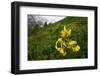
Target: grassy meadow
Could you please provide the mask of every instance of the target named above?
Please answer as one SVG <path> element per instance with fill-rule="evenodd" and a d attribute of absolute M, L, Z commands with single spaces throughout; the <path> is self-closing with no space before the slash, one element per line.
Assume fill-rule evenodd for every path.
<path fill-rule="evenodd" d="M 87 44 L 88 40 L 88 18 L 86 17 L 77 17 L 65 16 L 64 18 L 56 22 L 47 24 L 47 23 L 42 24 L 44 25 L 43 27 L 39 27 L 38 25 L 30 29 L 32 30 L 29 29 L 30 28 L 28 24 L 28 58 L 29 61 L 36 60 L 48 60 L 63 59 L 78 59 L 87 58 L 88 56 L 88 42 Z M 74 53 L 69 49 L 65 50 L 67 51 L 67 53 L 64 57 L 61 53 L 59 53 L 55 47 L 56 42 L 60 36 L 60 33 L 64 26 L 67 26 L 65 27 L 71 29 L 71 36 L 68 38 L 76 41 L 78 42 L 76 43 L 80 46 L 80 50 L 78 52 L 74 52 Z"/>

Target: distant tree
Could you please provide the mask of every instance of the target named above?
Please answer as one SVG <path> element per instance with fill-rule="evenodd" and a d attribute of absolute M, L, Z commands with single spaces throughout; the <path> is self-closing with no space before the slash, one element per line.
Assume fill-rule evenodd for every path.
<path fill-rule="evenodd" d="M 45 21 L 44 26 L 47 26 L 47 22 L 46 23 Z"/>

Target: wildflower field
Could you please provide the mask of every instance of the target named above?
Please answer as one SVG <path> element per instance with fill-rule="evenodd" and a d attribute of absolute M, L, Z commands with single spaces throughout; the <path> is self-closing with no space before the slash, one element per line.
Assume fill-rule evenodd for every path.
<path fill-rule="evenodd" d="M 31 30 L 29 29 L 30 27 L 28 23 L 28 60 L 47 60 L 64 59 L 76 59 L 87 58 L 88 56 L 88 18 L 86 17 L 77 17 L 65 16 L 64 18 L 56 22 L 47 24 L 47 23 L 42 24 L 45 26 L 41 27 L 37 24 L 38 25 L 32 28 L 31 26 Z M 32 24 L 31 25 L 32 27 Z"/>

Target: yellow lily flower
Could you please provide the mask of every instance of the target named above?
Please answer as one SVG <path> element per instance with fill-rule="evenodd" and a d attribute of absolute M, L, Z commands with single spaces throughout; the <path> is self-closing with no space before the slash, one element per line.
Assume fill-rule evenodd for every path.
<path fill-rule="evenodd" d="M 57 50 L 64 56 L 67 54 L 65 50 L 64 52 L 65 49 L 63 48 L 58 48 Z"/>
<path fill-rule="evenodd" d="M 71 29 L 69 30 L 68 31 L 64 25 L 64 29 L 61 33 L 61 37 L 63 38 L 67 37 L 71 35 Z"/>
<path fill-rule="evenodd" d="M 80 50 L 80 46 L 78 45 L 72 48 L 73 50 L 73 52 L 78 52 Z"/>
<path fill-rule="evenodd" d="M 55 48 L 58 49 L 58 46 L 57 46 L 59 42 L 61 48 L 63 46 L 63 42 L 62 38 L 59 38 L 56 42 Z"/>
<path fill-rule="evenodd" d="M 71 48 L 76 46 L 77 42 L 75 41 L 70 41 L 68 44 L 68 48 Z"/>
<path fill-rule="evenodd" d="M 78 44 L 77 46 L 77 41 L 72 40 L 69 42 L 66 41 L 66 40 L 71 34 L 71 29 L 67 30 L 69 29 L 66 29 L 65 25 L 63 31 L 61 31 L 61 38 L 57 38 L 59 39 L 56 41 L 55 47 L 57 50 L 58 51 L 64 56 L 67 54 L 66 49 L 67 48 L 73 49 L 71 50 L 74 52 L 78 52 L 80 50 L 80 46 Z"/>
<path fill-rule="evenodd" d="M 64 45 L 62 38 L 59 38 L 56 42 L 55 49 L 56 47 L 57 51 L 59 51 L 64 57 L 66 54 L 66 52 L 64 50 L 66 49 L 62 46 Z M 58 44 L 59 42 L 60 46 L 58 48 Z"/>

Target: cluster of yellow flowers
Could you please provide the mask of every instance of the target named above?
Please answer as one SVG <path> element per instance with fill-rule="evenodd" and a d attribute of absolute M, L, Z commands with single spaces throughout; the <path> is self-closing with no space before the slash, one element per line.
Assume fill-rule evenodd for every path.
<path fill-rule="evenodd" d="M 65 25 L 64 28 L 61 32 L 60 38 L 58 38 L 58 40 L 56 42 L 55 47 L 57 50 L 58 51 L 64 56 L 67 54 L 67 49 L 70 48 L 71 48 L 73 52 L 78 52 L 80 49 L 80 47 L 77 43 L 77 41 L 71 40 L 70 41 L 68 37 L 71 36 L 71 29 L 66 29 Z M 59 45 L 59 46 L 58 47 L 58 45 Z"/>

